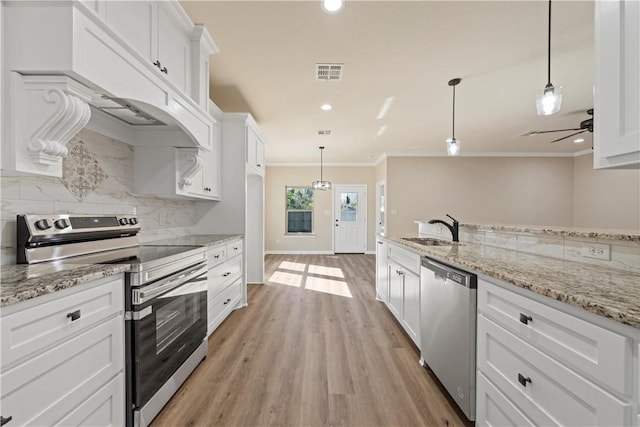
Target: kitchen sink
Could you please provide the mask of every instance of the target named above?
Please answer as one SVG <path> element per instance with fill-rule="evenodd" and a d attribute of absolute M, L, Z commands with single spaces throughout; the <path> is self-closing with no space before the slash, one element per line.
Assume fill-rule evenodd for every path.
<path fill-rule="evenodd" d="M 443 240 L 431 238 L 423 238 L 417 237 L 419 238 L 402 238 L 402 240 L 404 240 L 422 245 L 429 246 L 449 246 L 453 245 L 453 242 L 451 242 Z"/>

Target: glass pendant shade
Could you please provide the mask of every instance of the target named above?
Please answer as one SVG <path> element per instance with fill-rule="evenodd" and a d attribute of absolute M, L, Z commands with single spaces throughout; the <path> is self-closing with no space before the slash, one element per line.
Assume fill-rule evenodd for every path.
<path fill-rule="evenodd" d="M 456 78 L 449 81 L 448 85 L 452 87 L 453 91 L 452 114 L 452 137 L 446 140 L 447 146 L 447 152 L 448 156 L 458 156 L 460 152 L 460 141 L 455 138 L 455 86 L 461 82 L 461 78 Z"/>
<path fill-rule="evenodd" d="M 320 146 L 319 148 L 321 153 L 320 178 L 320 180 L 314 181 L 312 183 L 312 188 L 316 190 L 321 190 L 323 191 L 331 189 L 331 182 L 329 181 L 323 180 L 323 151 L 325 147 L 324 146 Z"/>
<path fill-rule="evenodd" d="M 561 107 L 562 97 L 562 87 L 555 87 L 549 83 L 544 89 L 539 92 L 536 98 L 536 102 L 537 114 L 541 116 L 550 115 L 559 111 Z"/>
<path fill-rule="evenodd" d="M 318 181 L 314 181 L 312 184 L 313 189 L 319 190 L 323 190 L 323 191 L 331 189 L 331 182 L 327 181 L 320 180 Z"/>
<path fill-rule="evenodd" d="M 459 155 L 460 151 L 460 141 L 454 138 L 450 138 L 446 140 L 447 144 L 447 154 L 450 156 L 455 156 Z"/>

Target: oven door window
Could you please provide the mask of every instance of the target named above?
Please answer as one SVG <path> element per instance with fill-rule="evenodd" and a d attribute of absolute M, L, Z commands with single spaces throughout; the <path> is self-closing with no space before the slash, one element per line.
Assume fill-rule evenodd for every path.
<path fill-rule="evenodd" d="M 156 319 L 155 325 L 156 329 L 156 355 L 161 353 L 188 331 L 201 320 L 200 296 L 198 292 L 187 289 L 190 285 L 184 285 L 184 286 L 161 296 L 157 304 Z"/>
<path fill-rule="evenodd" d="M 173 374 L 200 344 L 206 335 L 207 319 L 206 315 L 207 293 L 206 273 L 174 289 L 166 292 L 144 303 L 133 308 L 135 319 L 132 323 L 133 375 L 134 404 L 139 407 L 143 406 Z"/>

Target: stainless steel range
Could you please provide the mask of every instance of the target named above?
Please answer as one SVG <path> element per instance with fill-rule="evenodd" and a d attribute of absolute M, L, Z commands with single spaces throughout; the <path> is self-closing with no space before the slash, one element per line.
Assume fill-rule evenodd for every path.
<path fill-rule="evenodd" d="M 131 265 L 130 272 L 125 274 L 125 320 L 127 387 L 127 426 L 147 426 L 189 375 L 207 354 L 206 330 L 207 324 L 207 281 L 206 248 L 197 246 L 169 246 L 139 245 L 138 234 L 140 227 L 134 215 L 18 215 L 17 220 L 17 263 L 28 264 L 50 261 L 60 261 L 74 263 L 125 263 Z"/>

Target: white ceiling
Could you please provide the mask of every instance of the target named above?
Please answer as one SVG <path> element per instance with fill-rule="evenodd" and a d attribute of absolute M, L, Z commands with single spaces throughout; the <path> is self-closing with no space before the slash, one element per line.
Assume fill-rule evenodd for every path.
<path fill-rule="evenodd" d="M 522 137 L 525 131 L 577 127 L 593 104 L 594 34 L 594 1 L 555 0 L 552 7 L 552 83 L 563 88 L 563 108 L 556 116 L 538 117 L 535 110 L 535 94 L 546 85 L 547 49 L 547 1 L 363 1 L 347 0 L 341 14 L 324 14 L 319 1 L 284 1 L 181 1 L 194 23 L 205 23 L 221 52 L 211 58 L 211 97 L 226 112 L 251 111 L 268 139 L 266 158 L 269 163 L 319 162 L 319 145 L 327 146 L 323 156 L 328 163 L 373 163 L 385 152 L 445 154 L 445 142 L 452 130 L 452 90 L 447 81 L 458 76 L 463 80 L 456 88 L 456 138 L 461 141 L 462 153 L 571 153 L 591 148 L 592 135 L 585 132 L 586 142 L 577 145 L 570 139 L 554 144 L 547 142 L 568 133 Z M 315 81 L 315 63 L 344 63 L 343 79 L 336 82 Z M 387 96 L 395 97 L 387 116 L 380 120 L 376 118 Z M 332 129 L 331 136 L 317 136 L 318 129 Z M 335 107 L 329 112 L 319 110 L 324 101 Z M 380 126 L 387 125 L 386 133 L 376 139 Z"/>

